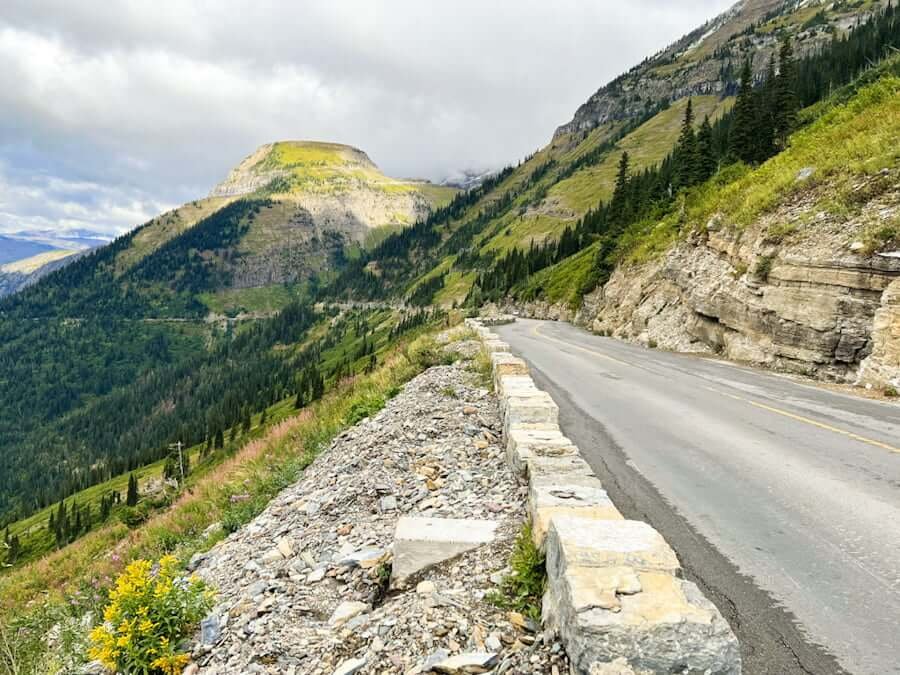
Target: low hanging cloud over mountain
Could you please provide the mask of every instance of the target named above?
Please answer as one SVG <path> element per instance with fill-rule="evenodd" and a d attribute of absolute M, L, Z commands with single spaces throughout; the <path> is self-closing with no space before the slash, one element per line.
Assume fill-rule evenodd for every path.
<path fill-rule="evenodd" d="M 499 167 L 537 148 L 598 87 L 635 62 L 726 8 L 730 0 L 636 0 L 626 3 L 606 1 L 424 3 L 411 0 L 301 3 L 266 1 L 214 3 L 183 0 L 157 3 L 8 0 L 0 17 L 0 233 L 39 229 L 86 229 L 116 235 L 167 208 L 202 195 L 259 144 L 277 139 L 302 138 L 350 143 L 366 150 L 388 174 L 440 179 L 464 169 Z"/>

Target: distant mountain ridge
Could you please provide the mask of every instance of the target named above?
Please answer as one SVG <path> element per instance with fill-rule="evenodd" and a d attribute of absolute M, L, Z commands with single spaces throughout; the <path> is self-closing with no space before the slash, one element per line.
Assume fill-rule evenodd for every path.
<path fill-rule="evenodd" d="M 27 258 L 53 250 L 53 247 L 45 244 L 29 241 L 24 241 L 16 238 L 0 235 L 0 265 L 3 265 Z"/>

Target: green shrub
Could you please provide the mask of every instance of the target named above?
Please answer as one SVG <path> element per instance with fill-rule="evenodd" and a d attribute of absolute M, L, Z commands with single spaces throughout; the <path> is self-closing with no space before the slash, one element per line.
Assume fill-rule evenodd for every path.
<path fill-rule="evenodd" d="M 385 406 L 386 400 L 380 396 L 371 396 L 353 403 L 348 412 L 346 418 L 346 422 L 347 426 L 352 426 L 366 418 L 374 415 Z"/>
<path fill-rule="evenodd" d="M 119 672 L 155 675 L 176 675 L 182 672 L 190 657 L 177 651 L 177 644 L 189 635 L 212 605 L 212 595 L 201 580 L 194 576 L 187 578 L 179 575 L 178 562 L 174 556 L 164 556 L 154 574 L 151 561 L 137 560 L 128 565 L 109 594 L 109 602 L 104 611 L 104 622 L 91 632 L 90 657 L 99 660 L 109 669 Z"/>
<path fill-rule="evenodd" d="M 489 593 L 488 600 L 497 606 L 518 611 L 536 621 L 540 620 L 542 599 L 547 579 L 545 558 L 534 544 L 531 523 L 527 523 L 517 538 L 510 560 L 511 573 L 501 581 L 499 592 Z"/>
<path fill-rule="evenodd" d="M 756 265 L 754 272 L 759 279 L 765 281 L 767 280 L 774 264 L 775 257 L 770 255 L 765 256 L 761 256 Z"/>
<path fill-rule="evenodd" d="M 893 398 L 898 396 L 898 389 L 892 386 L 889 386 L 884 389 L 884 396 Z"/>

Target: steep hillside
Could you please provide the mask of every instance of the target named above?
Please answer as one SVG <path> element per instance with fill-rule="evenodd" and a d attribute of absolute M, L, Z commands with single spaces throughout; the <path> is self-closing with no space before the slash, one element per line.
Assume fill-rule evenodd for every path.
<path fill-rule="evenodd" d="M 635 118 L 652 105 L 691 96 L 708 95 L 725 96 L 734 93 L 738 73 L 744 61 L 750 60 L 756 80 L 763 77 L 770 58 L 779 50 L 779 41 L 786 35 L 793 36 L 798 55 L 810 54 L 826 45 L 834 35 L 852 28 L 860 18 L 888 3 L 879 1 L 835 2 L 823 0 L 742 0 L 726 12 L 700 27 L 597 91 L 576 112 L 572 120 L 556 129 L 555 137 L 585 132 L 611 121 Z"/>
<path fill-rule="evenodd" d="M 888 184 L 896 167 L 896 129 L 889 125 L 898 111 L 873 92 L 890 91 L 897 58 L 871 69 L 900 45 L 900 29 L 894 8 L 876 3 L 745 3 L 598 92 L 601 99 L 623 90 L 645 102 L 639 109 L 622 104 L 615 114 L 597 114 L 596 96 L 541 150 L 460 197 L 425 223 L 385 242 L 343 273 L 329 291 L 343 297 L 399 297 L 415 303 L 478 305 L 487 300 L 513 300 L 511 306 L 543 316 L 573 317 L 588 296 L 579 318 L 601 330 L 679 348 L 715 351 L 737 358 L 825 377 L 853 380 L 869 353 L 891 355 L 892 293 L 882 294 L 895 271 L 891 249 L 893 208 Z M 743 229 L 767 232 L 768 227 L 751 219 L 790 217 L 792 226 L 780 225 L 753 246 L 744 234 L 742 260 L 733 259 L 735 270 L 711 269 L 693 257 L 664 256 L 696 227 L 687 222 L 694 200 L 711 200 L 715 194 L 727 213 L 739 212 Z M 646 314 L 671 300 L 659 278 L 678 286 L 687 307 L 695 300 L 697 319 L 673 311 L 659 318 L 675 332 L 667 336 L 645 331 Z M 721 86 L 680 89 L 677 77 L 660 79 L 666 87 L 646 83 L 663 61 L 698 77 L 716 60 Z M 803 207 L 789 202 L 794 186 L 815 185 L 822 193 Z M 708 235 L 709 246 L 734 257 L 739 244 L 720 242 L 733 234 Z M 766 289 L 750 271 L 758 264 L 774 280 L 785 273 L 779 289 Z M 772 239 L 796 232 L 796 248 L 779 257 Z M 851 241 L 830 241 L 814 225 L 825 219 Z M 886 387 L 897 377 L 868 364 L 874 385 Z M 835 218 L 819 217 L 824 203 L 837 204 Z M 743 290 L 721 290 L 721 279 L 733 279 Z M 738 74 L 740 60 L 752 53 L 754 62 Z M 859 278 L 846 289 L 840 286 L 849 273 Z M 790 306 L 801 312 L 817 317 L 788 316 Z M 723 293 L 735 296 L 714 308 Z M 786 259 L 801 261 L 789 272 Z M 874 180 L 872 171 L 888 171 Z"/>
<path fill-rule="evenodd" d="M 900 348 L 897 300 L 900 295 L 900 167 L 896 141 L 900 136 L 900 79 L 888 78 L 859 92 L 849 103 L 836 108 L 793 137 L 791 147 L 757 169 L 688 197 L 680 225 L 667 218 L 654 225 L 656 242 L 649 247 L 638 245 L 622 262 L 606 286 L 587 297 L 580 318 L 598 331 L 652 343 L 668 349 L 717 353 L 727 357 L 833 379 L 877 384 L 900 384 Z M 659 244 L 665 231 L 674 245 Z"/>

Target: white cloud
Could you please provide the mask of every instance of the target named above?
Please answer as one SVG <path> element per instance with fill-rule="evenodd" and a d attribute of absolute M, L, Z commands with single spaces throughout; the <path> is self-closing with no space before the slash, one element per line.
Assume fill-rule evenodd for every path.
<path fill-rule="evenodd" d="M 7 167 L 0 197 L 0 227 L 25 227 L 36 219 L 61 227 L 92 220 L 92 227 L 116 232 L 139 223 L 156 208 L 201 196 L 237 162 L 261 143 L 284 138 L 310 138 L 346 142 L 363 148 L 390 174 L 439 178 L 461 168 L 495 166 L 512 162 L 546 142 L 557 125 L 568 120 L 577 106 L 606 81 L 726 7 L 728 0 L 597 2 L 587 0 L 429 3 L 410 0 L 298 3 L 269 1 L 209 3 L 183 0 L 149 3 L 138 0 L 117 3 L 7 0 L 0 21 L 0 159 Z M 52 188 L 52 180 L 97 187 L 96 191 Z M 49 196 L 45 208 L 39 205 L 44 190 Z"/>

